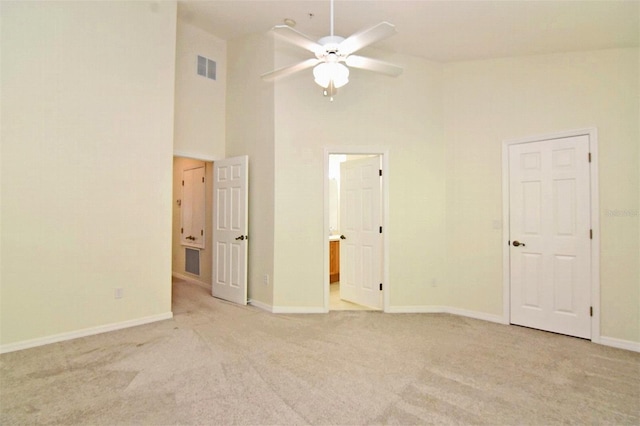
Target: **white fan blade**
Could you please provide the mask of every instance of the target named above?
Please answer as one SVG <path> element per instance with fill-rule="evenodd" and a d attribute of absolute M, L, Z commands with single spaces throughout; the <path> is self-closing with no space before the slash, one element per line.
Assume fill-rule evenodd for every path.
<path fill-rule="evenodd" d="M 272 30 L 276 35 L 285 40 L 293 44 L 303 48 L 315 54 L 318 51 L 322 49 L 321 45 L 307 36 L 290 27 L 286 25 L 276 25 Z"/>
<path fill-rule="evenodd" d="M 312 67 L 322 61 L 316 58 L 311 58 L 296 64 L 289 66 L 284 67 L 270 72 L 265 73 L 261 75 L 262 79 L 266 81 L 272 81 L 278 78 L 284 77 L 292 74 Z"/>
<path fill-rule="evenodd" d="M 397 32 L 393 24 L 386 22 L 381 22 L 371 27 L 360 31 L 352 35 L 340 43 L 339 48 L 340 54 L 345 56 L 357 51 L 371 44 L 395 34 Z"/>
<path fill-rule="evenodd" d="M 375 59 L 355 55 L 351 55 L 346 58 L 345 62 L 347 66 L 376 72 L 396 77 L 403 73 L 403 68 L 387 62 Z"/>

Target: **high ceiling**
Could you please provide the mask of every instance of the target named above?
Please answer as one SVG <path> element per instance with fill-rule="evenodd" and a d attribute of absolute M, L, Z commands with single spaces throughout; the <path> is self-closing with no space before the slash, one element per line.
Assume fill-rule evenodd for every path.
<path fill-rule="evenodd" d="M 569 0 L 557 1 L 480 1 L 386 0 L 382 1 L 356 0 L 335 0 L 335 34 L 345 36 L 382 21 L 389 21 L 397 27 L 398 34 L 377 44 L 376 47 L 395 52 L 419 56 L 433 61 L 446 62 L 500 57 L 636 46 L 640 46 L 640 0 L 618 1 L 614 0 L 594 1 Z M 297 21 L 296 29 L 314 38 L 319 38 L 329 34 L 330 20 L 330 2 L 313 0 L 284 1 L 262 0 L 217 0 L 201 1 L 187 0 L 179 3 L 179 17 L 223 39 L 228 40 L 257 32 L 266 32 L 274 25 L 283 23 L 285 17 Z"/>

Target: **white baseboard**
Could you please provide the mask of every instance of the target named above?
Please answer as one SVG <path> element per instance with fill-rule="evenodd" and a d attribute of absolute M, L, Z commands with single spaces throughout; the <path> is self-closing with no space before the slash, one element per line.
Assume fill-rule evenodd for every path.
<path fill-rule="evenodd" d="M 390 313 L 445 313 L 462 316 L 492 322 L 503 324 L 509 324 L 502 316 L 473 311 L 466 310 L 444 306 L 392 306 L 385 312 Z M 310 314 L 327 313 L 323 307 L 310 307 L 274 306 L 253 300 L 248 300 L 250 304 L 266 311 L 277 314 Z"/>
<path fill-rule="evenodd" d="M 598 343 L 604 345 L 636 352 L 640 352 L 640 342 L 637 342 L 620 339 L 609 337 L 604 336 L 600 336 Z"/>
<path fill-rule="evenodd" d="M 496 315 L 445 306 L 427 305 L 415 305 L 413 306 L 390 306 L 386 312 L 393 313 L 444 313 L 467 317 L 502 324 L 509 324 L 501 315 Z"/>
<path fill-rule="evenodd" d="M 121 322 L 108 324 L 100 326 L 83 329 L 70 332 L 57 334 L 40 338 L 33 339 L 2 345 L 0 345 L 0 354 L 36 347 L 59 342 L 103 333 L 127 328 L 146 324 L 154 322 L 173 318 L 173 312 L 167 312 L 167 313 L 150 316 Z"/>
<path fill-rule="evenodd" d="M 193 277 L 176 272 L 172 272 L 172 276 L 179 279 L 198 285 L 207 288 L 211 291 L 211 284 L 203 281 L 201 281 Z"/>
<path fill-rule="evenodd" d="M 456 308 L 448 307 L 447 313 L 482 320 L 502 324 L 509 324 L 509 321 L 505 319 L 502 315 L 498 315 L 490 314 L 482 312 L 472 311 Z"/>
<path fill-rule="evenodd" d="M 311 314 L 326 313 L 323 307 L 308 307 L 274 306 L 255 300 L 250 299 L 247 303 L 256 307 L 271 313 L 278 314 Z"/>
<path fill-rule="evenodd" d="M 394 313 L 445 313 L 487 321 L 502 324 L 508 325 L 509 321 L 502 316 L 444 306 L 392 306 L 385 312 Z M 602 336 L 593 339 L 593 343 L 595 343 L 636 352 L 640 352 L 640 342 L 637 342 Z"/>
<path fill-rule="evenodd" d="M 268 304 L 255 300 L 249 299 L 247 303 L 258 308 L 264 310 L 268 312 L 272 312 L 272 306 Z"/>
<path fill-rule="evenodd" d="M 390 306 L 385 312 L 392 313 L 445 313 L 447 308 L 442 306 L 437 306 L 431 305 L 427 306 L 419 305 L 411 305 L 407 306 Z"/>

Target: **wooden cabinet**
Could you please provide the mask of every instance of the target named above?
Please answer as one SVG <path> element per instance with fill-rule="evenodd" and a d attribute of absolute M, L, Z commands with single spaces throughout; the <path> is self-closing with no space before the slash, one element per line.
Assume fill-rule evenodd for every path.
<path fill-rule="evenodd" d="M 330 258 L 329 262 L 330 278 L 330 283 L 338 282 L 340 278 L 340 241 L 330 241 Z"/>

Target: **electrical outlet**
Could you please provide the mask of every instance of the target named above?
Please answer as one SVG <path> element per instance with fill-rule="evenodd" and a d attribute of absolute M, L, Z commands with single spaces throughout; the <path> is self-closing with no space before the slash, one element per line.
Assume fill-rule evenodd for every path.
<path fill-rule="evenodd" d="M 116 288 L 114 292 L 114 295 L 115 299 L 119 299 L 123 297 L 124 293 L 124 289 L 122 288 Z"/>
<path fill-rule="evenodd" d="M 263 280 L 263 284 L 265 285 L 269 285 L 269 276 L 268 274 L 264 274 Z"/>

